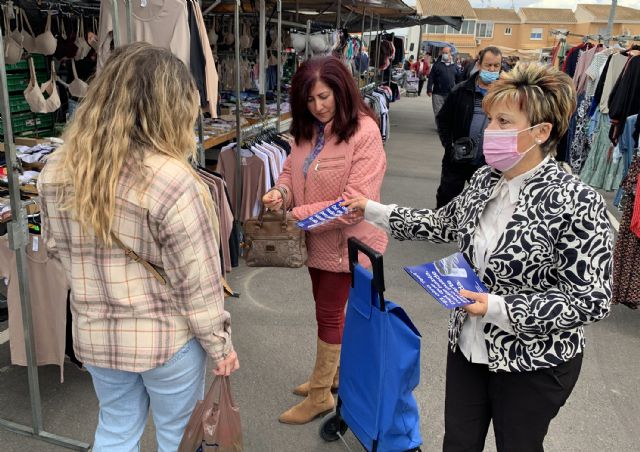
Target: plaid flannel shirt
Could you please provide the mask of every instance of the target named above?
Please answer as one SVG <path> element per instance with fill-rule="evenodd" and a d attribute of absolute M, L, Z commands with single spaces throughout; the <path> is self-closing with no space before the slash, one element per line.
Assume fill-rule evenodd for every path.
<path fill-rule="evenodd" d="M 194 336 L 216 363 L 232 351 L 230 316 L 225 310 L 217 239 L 195 179 L 181 163 L 156 153 L 147 153 L 144 163 L 150 174 L 150 184 L 142 183 L 130 166 L 125 165 L 119 178 L 113 232 L 121 241 L 165 274 L 169 283 L 163 286 L 140 264 L 126 257 L 124 251 L 116 245 L 106 247 L 97 243 L 94 236 L 83 232 L 68 210 L 61 210 L 57 200 L 58 185 L 55 180 L 59 158 L 53 153 L 39 178 L 38 185 L 42 203 L 43 234 L 49 250 L 59 258 L 66 272 L 72 291 L 72 301 L 74 349 L 80 361 L 96 366 L 135 372 L 142 372 L 162 365 Z"/>

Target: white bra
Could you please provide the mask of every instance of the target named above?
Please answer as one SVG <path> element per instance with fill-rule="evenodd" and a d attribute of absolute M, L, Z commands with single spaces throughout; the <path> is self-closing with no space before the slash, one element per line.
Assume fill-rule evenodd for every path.
<path fill-rule="evenodd" d="M 68 88 L 71 95 L 75 97 L 81 98 L 86 96 L 88 88 L 88 84 L 84 81 L 80 79 L 77 74 L 75 62 L 74 60 L 71 60 L 72 67 L 72 71 L 74 76 L 74 80 L 69 84 L 68 83 Z"/>
<path fill-rule="evenodd" d="M 57 41 L 51 32 L 51 19 L 52 13 L 50 10 L 48 13 L 46 25 L 45 30 L 42 34 L 38 35 L 35 39 L 35 48 L 34 53 L 39 53 L 45 55 L 52 55 L 55 53 L 57 46 Z"/>
<path fill-rule="evenodd" d="M 21 27 L 21 33 L 23 37 L 23 41 L 22 45 L 25 50 L 30 53 L 34 53 L 36 49 L 36 45 L 35 38 L 33 31 L 27 16 L 24 9 L 20 9 Z"/>
<path fill-rule="evenodd" d="M 75 42 L 74 42 L 78 49 L 75 56 L 75 60 L 79 61 L 85 58 L 90 53 L 91 47 L 85 39 L 84 20 L 81 16 L 78 18 L 77 35 Z"/>
<path fill-rule="evenodd" d="M 13 8 L 3 7 L 4 23 L 4 27 L 6 35 L 4 37 L 4 49 L 5 63 L 11 65 L 18 63 L 22 59 L 23 50 L 22 46 L 23 42 L 23 37 L 18 28 L 18 20 L 16 16 L 16 28 L 12 31 L 10 31 L 10 20 L 9 16 L 10 12 Z"/>
<path fill-rule="evenodd" d="M 55 67 L 53 61 L 51 63 L 51 76 L 50 80 L 39 86 L 37 79 L 34 63 L 32 58 L 29 59 L 30 78 L 30 82 L 27 88 L 24 92 L 24 96 L 32 111 L 36 113 L 50 113 L 55 111 L 60 107 L 61 103 L 56 84 L 56 76 Z M 48 93 L 48 98 L 44 99 L 44 93 Z"/>

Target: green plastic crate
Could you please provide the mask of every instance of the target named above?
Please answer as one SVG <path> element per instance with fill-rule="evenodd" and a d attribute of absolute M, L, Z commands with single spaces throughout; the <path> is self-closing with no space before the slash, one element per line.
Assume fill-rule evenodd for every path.
<path fill-rule="evenodd" d="M 53 113 L 40 114 L 36 113 L 28 112 L 26 113 L 21 113 L 12 115 L 12 125 L 14 134 L 19 134 L 23 132 L 27 132 L 45 130 L 45 129 L 49 130 L 53 129 L 54 123 L 55 121 Z M 3 125 L 0 121 L 0 134 L 4 134 Z"/>
<path fill-rule="evenodd" d="M 13 65 L 5 65 L 7 72 L 20 71 L 28 71 L 29 68 L 27 59 L 24 59 Z M 46 58 L 42 55 L 34 54 L 32 56 L 36 70 L 36 71 L 41 70 L 46 70 Z"/>
<path fill-rule="evenodd" d="M 29 73 L 28 72 L 24 73 L 7 73 L 7 85 L 9 93 L 14 92 L 24 91 L 27 87 L 29 83 L 30 77 Z M 40 84 L 44 83 L 48 78 L 48 74 L 45 72 L 37 72 L 36 77 Z"/>
<path fill-rule="evenodd" d="M 22 93 L 9 96 L 9 100 L 10 110 L 11 113 L 30 112 L 30 107 L 23 94 Z"/>

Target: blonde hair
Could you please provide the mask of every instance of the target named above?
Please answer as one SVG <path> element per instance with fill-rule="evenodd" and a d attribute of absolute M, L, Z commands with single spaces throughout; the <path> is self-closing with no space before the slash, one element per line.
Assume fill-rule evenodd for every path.
<path fill-rule="evenodd" d="M 181 61 L 166 50 L 143 43 L 134 43 L 115 50 L 100 73 L 90 84 L 89 90 L 63 134 L 64 144 L 58 151 L 60 164 L 55 176 L 63 189 L 58 191 L 62 209 L 70 210 L 85 232 L 93 231 L 98 240 L 107 245 L 111 244 L 112 223 L 116 206 L 116 194 L 120 174 L 124 165 L 131 166 L 139 175 L 141 182 L 149 183 L 143 163 L 145 152 L 155 152 L 175 159 L 185 165 L 200 185 L 208 211 L 213 212 L 212 198 L 188 161 L 196 156 L 196 145 L 194 127 L 198 112 L 199 96 L 189 70 Z"/>
<path fill-rule="evenodd" d="M 556 69 L 535 63 L 519 63 L 509 72 L 503 73 L 499 80 L 493 83 L 483 101 L 483 108 L 486 113 L 497 103 L 511 103 L 519 106 L 520 110 L 526 114 L 531 126 L 543 123 L 551 123 L 552 129 L 549 138 L 546 142 L 540 145 L 543 154 L 555 156 L 557 144 L 567 130 L 572 115 L 576 107 L 576 92 L 573 81 L 568 75 Z"/>

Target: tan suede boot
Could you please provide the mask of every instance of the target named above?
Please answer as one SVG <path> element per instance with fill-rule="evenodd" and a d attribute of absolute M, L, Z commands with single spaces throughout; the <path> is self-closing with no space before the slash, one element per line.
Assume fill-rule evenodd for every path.
<path fill-rule="evenodd" d="M 340 345 L 328 344 L 319 339 L 317 341 L 317 352 L 314 370 L 310 378 L 309 387 L 309 394 L 303 401 L 285 412 L 279 418 L 280 422 L 288 424 L 306 424 L 318 416 L 326 413 L 330 411 L 334 408 L 335 401 L 331 393 L 331 386 L 338 367 L 340 354 Z"/>
<path fill-rule="evenodd" d="M 309 387 L 309 381 L 308 381 L 294 388 L 293 393 L 297 395 L 305 397 L 308 395 Z M 332 393 L 337 393 L 339 386 L 339 365 L 333 380 L 331 388 Z"/>

